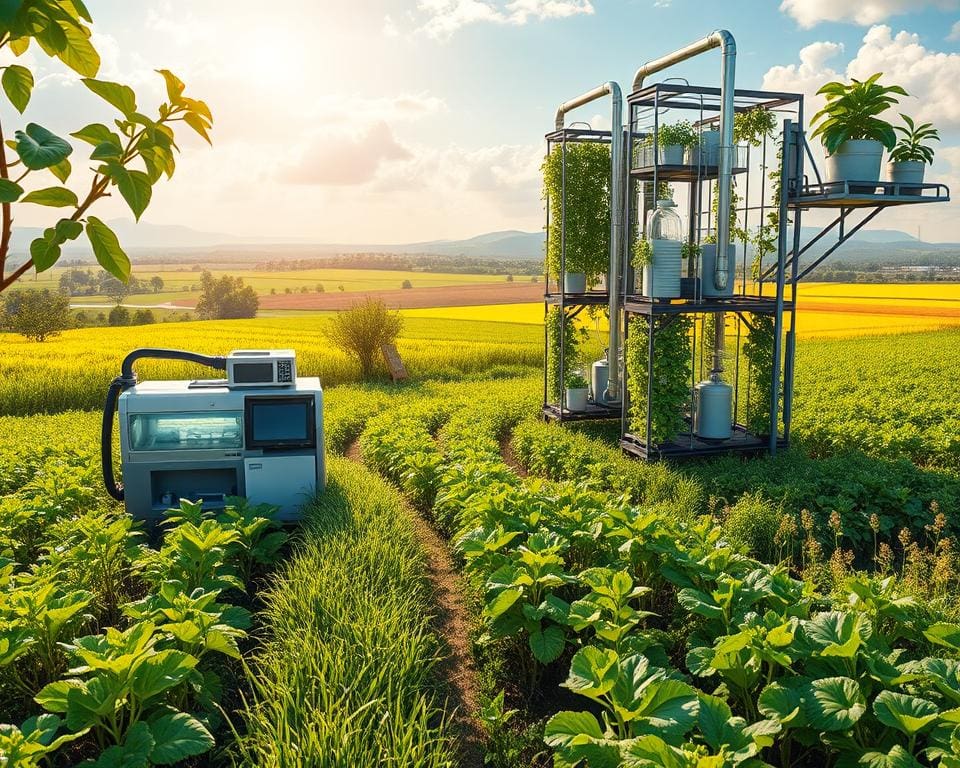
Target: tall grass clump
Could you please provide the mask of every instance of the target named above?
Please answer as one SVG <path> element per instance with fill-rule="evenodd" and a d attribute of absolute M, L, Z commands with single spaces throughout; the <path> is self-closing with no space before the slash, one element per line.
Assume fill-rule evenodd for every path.
<path fill-rule="evenodd" d="M 240 764 L 265 768 L 300 765 L 320 766 L 411 766 L 437 768 L 455 765 L 442 698 L 433 680 L 439 641 L 431 630 L 432 594 L 426 575 L 426 557 L 416 537 L 413 520 L 398 493 L 366 469 L 341 459 L 330 459 L 328 487 L 307 513 L 304 533 L 291 560 L 266 591 L 263 618 L 268 638 L 248 673 L 253 694 L 242 712 L 246 732 L 239 739 L 235 753 Z"/>

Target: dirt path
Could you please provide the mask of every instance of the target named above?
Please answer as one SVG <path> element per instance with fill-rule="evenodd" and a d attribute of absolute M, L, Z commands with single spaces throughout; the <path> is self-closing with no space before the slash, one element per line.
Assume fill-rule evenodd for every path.
<path fill-rule="evenodd" d="M 446 543 L 431 525 L 415 509 L 410 508 L 411 519 L 427 556 L 427 575 L 434 589 L 436 605 L 435 625 L 448 651 L 439 665 L 439 671 L 445 685 L 454 714 L 453 722 L 460 736 L 460 758 L 457 768 L 483 768 L 483 731 L 475 716 L 479 706 L 477 674 L 471 647 L 471 620 L 460 575 L 455 566 Z M 345 451 L 346 458 L 360 462 L 359 444 L 355 440 Z"/>
<path fill-rule="evenodd" d="M 500 439 L 500 452 L 504 461 L 519 477 L 523 478 L 529 476 L 526 470 L 518 461 L 513 450 L 512 441 L 512 433 L 508 433 Z"/>

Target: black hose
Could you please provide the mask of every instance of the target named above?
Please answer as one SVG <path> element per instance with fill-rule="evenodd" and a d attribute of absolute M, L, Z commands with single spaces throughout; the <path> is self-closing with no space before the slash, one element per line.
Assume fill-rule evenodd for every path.
<path fill-rule="evenodd" d="M 101 458 L 103 479 L 108 494 L 118 501 L 124 501 L 124 487 L 116 481 L 113 470 L 113 423 L 119 396 L 123 391 L 137 384 L 137 378 L 133 366 L 138 360 L 146 358 L 151 359 L 177 360 L 196 363 L 220 370 L 226 370 L 226 358 L 222 356 L 212 356 L 180 350 L 160 348 L 143 348 L 132 351 L 124 358 L 121 368 L 121 375 L 114 379 L 109 386 L 104 407 L 101 434 Z"/>
<path fill-rule="evenodd" d="M 117 402 L 120 392 L 125 388 L 122 379 L 118 377 L 109 386 L 103 412 L 101 436 L 101 459 L 104 484 L 109 495 L 118 501 L 124 501 L 124 490 L 122 485 L 116 482 L 113 470 L 113 457 L 112 450 L 113 446 L 112 431 Z"/>

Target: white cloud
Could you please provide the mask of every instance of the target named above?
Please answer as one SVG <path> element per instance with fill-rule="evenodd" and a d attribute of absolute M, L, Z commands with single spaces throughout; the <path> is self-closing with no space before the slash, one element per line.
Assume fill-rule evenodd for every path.
<path fill-rule="evenodd" d="M 842 22 L 850 22 L 865 26 L 881 22 L 894 15 L 918 11 L 926 7 L 933 7 L 943 10 L 955 10 L 960 8 L 960 0 L 783 0 L 780 6 L 780 10 L 795 19 L 802 28 L 810 28 L 823 21 Z"/>
<path fill-rule="evenodd" d="M 522 26 L 530 21 L 564 18 L 595 13 L 591 0 L 510 0 L 506 3 L 489 0 L 419 0 L 417 8 L 426 18 L 421 27 L 422 31 L 432 38 L 447 39 L 462 27 L 482 22 Z"/>
<path fill-rule="evenodd" d="M 288 183 L 329 186 L 344 186 L 361 185 L 373 180 L 382 164 L 393 161 L 410 159 L 411 153 L 399 143 L 386 123 L 379 121 L 362 134 L 321 134 L 313 138 L 297 162 L 281 170 L 279 176 L 280 180 Z"/>
<path fill-rule="evenodd" d="M 801 50 L 799 64 L 775 66 L 769 69 L 764 78 L 763 87 L 773 90 L 794 90 L 806 94 L 805 112 L 810 116 L 822 106 L 824 99 L 815 95 L 817 89 L 830 79 L 845 78 L 865 79 L 876 72 L 884 72 L 882 82 L 900 84 L 911 94 L 909 98 L 901 98 L 900 103 L 888 117 L 895 120 L 897 111 L 906 113 L 917 119 L 934 122 L 941 130 L 960 128 L 960 97 L 956 88 L 960 79 L 960 54 L 934 51 L 923 46 L 918 35 L 903 30 L 894 34 L 888 25 L 876 25 L 865 34 L 861 46 L 845 67 L 835 68 L 830 64 L 844 48 L 839 44 L 825 41 L 814 43 Z"/>

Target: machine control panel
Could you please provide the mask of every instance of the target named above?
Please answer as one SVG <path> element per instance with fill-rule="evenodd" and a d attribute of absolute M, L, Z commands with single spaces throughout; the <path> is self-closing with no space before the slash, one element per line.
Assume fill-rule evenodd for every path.
<path fill-rule="evenodd" d="M 295 354 L 293 350 L 234 350 L 227 357 L 227 383 L 229 387 L 290 387 L 296 382 L 296 369 Z"/>
<path fill-rule="evenodd" d="M 277 360 L 277 380 L 281 383 L 292 383 L 293 379 L 293 366 L 291 360 Z"/>

